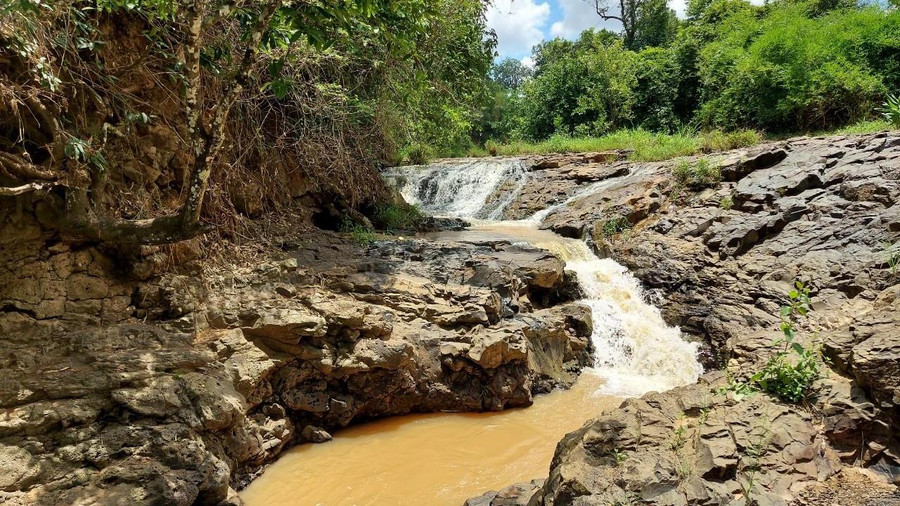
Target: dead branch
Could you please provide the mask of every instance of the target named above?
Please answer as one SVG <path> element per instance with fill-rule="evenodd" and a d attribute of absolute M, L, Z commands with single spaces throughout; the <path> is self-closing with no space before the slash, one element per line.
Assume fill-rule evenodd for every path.
<path fill-rule="evenodd" d="M 16 196 L 45 189 L 54 186 L 53 184 L 43 183 L 31 183 L 15 187 L 4 187 L 0 186 L 0 196 Z"/>

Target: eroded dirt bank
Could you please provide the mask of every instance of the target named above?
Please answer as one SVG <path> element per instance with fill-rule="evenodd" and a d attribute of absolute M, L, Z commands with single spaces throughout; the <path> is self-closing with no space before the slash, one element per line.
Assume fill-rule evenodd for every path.
<path fill-rule="evenodd" d="M 541 227 L 574 237 L 586 237 L 600 254 L 615 257 L 657 294 L 667 319 L 706 343 L 705 364 L 721 369 L 708 373 L 695 385 L 631 400 L 593 420 L 560 442 L 547 481 L 518 485 L 471 500 L 468 504 L 864 504 L 898 497 L 890 484 L 900 478 L 900 448 L 897 438 L 900 421 L 900 286 L 890 249 L 900 235 L 900 136 L 895 133 L 851 137 L 803 138 L 702 158 L 721 169 L 723 181 L 695 189 L 676 184 L 672 172 L 681 162 L 639 164 L 597 162 L 598 155 L 557 156 L 530 161 L 533 177 L 507 213 L 516 218 L 555 203 L 566 202 L 543 219 Z M 820 343 L 830 364 L 807 404 L 791 406 L 762 393 L 743 398 L 728 390 L 729 377 L 740 379 L 759 369 L 774 351 L 770 343 L 781 335 L 779 310 L 795 278 L 812 285 L 813 310 L 800 332 L 808 347 Z M 871 474 L 860 475 L 851 466 L 864 466 Z"/>

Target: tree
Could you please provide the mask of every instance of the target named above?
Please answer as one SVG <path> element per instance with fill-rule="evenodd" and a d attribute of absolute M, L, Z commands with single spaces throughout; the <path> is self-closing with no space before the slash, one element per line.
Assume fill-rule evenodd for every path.
<path fill-rule="evenodd" d="M 13 51 L 4 51 L 1 60 L 8 56 L 10 71 L 1 84 L 14 94 L 13 107 L 17 112 L 19 134 L 11 145 L 0 145 L 0 195 L 35 193 L 49 203 L 59 217 L 57 225 L 66 232 L 114 243 L 151 244 L 169 243 L 193 237 L 207 230 L 200 218 L 212 173 L 223 165 L 219 159 L 225 139 L 225 128 L 233 105 L 249 81 L 249 73 L 260 52 L 285 49 L 300 41 L 322 49 L 331 44 L 337 34 L 367 28 L 391 35 L 396 46 L 407 44 L 425 30 L 429 3 L 423 0 L 356 0 L 337 2 L 310 0 L 151 0 L 143 3 L 123 0 L 96 0 L 86 5 L 29 0 L 20 0 L 0 9 L 4 40 Z M 180 83 L 180 98 L 186 129 L 185 143 L 193 159 L 180 208 L 174 214 L 147 219 L 124 220 L 108 216 L 102 208 L 106 168 L 101 149 L 108 135 L 115 135 L 116 126 L 104 121 L 100 128 L 79 127 L 78 123 L 64 119 L 65 111 L 60 105 L 60 87 L 71 86 L 94 101 L 104 117 L 105 100 L 88 84 L 59 69 L 53 70 L 38 37 L 41 29 L 60 30 L 54 21 L 70 19 L 78 22 L 65 24 L 90 35 L 97 32 L 98 12 L 124 12 L 144 17 L 149 25 L 172 35 L 167 39 L 177 72 L 173 77 Z M 233 33 L 235 42 L 216 70 L 216 97 L 209 93 L 204 80 L 209 73 L 209 56 L 218 50 L 207 43 L 221 33 Z M 82 36 L 69 55 L 89 50 L 90 39 Z M 284 60 L 275 58 L 269 68 L 276 79 Z"/>
<path fill-rule="evenodd" d="M 491 71 L 491 76 L 494 82 L 506 89 L 511 90 L 518 90 L 525 81 L 533 75 L 532 69 L 524 65 L 520 60 L 512 58 L 504 58 L 498 63 L 494 64 Z"/>
<path fill-rule="evenodd" d="M 645 47 L 650 47 L 666 45 L 673 40 L 677 30 L 677 19 L 673 10 L 668 8 L 665 0 L 618 0 L 618 11 L 613 11 L 608 0 L 593 0 L 595 11 L 605 21 L 614 20 L 622 24 L 623 30 L 623 41 L 626 49 L 639 50 Z"/>

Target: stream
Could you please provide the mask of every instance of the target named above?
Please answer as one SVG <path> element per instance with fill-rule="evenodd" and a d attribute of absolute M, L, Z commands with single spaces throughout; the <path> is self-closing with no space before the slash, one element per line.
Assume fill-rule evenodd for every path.
<path fill-rule="evenodd" d="M 474 224 L 466 231 L 427 234 L 428 239 L 464 242 L 503 240 L 528 243 L 547 250 L 566 260 L 566 269 L 575 273 L 586 297 L 581 302 L 591 308 L 594 325 L 592 339 L 595 349 L 594 367 L 586 369 L 572 388 L 537 397 L 532 407 L 492 413 L 411 415 L 366 423 L 340 431 L 331 442 L 290 449 L 240 494 L 247 506 L 284 505 L 461 505 L 467 498 L 517 482 L 546 477 L 557 441 L 603 410 L 618 405 L 624 398 L 695 382 L 703 370 L 697 359 L 697 346 L 682 339 L 679 329 L 666 325 L 657 309 L 646 302 L 639 281 L 614 260 L 597 258 L 583 241 L 564 238 L 538 227 L 545 216 L 565 202 L 520 221 L 498 220 L 526 182 L 529 175 L 518 160 L 470 160 L 419 167 L 401 167 L 385 174 L 407 200 L 429 214 L 465 218 Z M 602 191 L 604 183 L 587 186 L 569 200 L 589 192 Z"/>

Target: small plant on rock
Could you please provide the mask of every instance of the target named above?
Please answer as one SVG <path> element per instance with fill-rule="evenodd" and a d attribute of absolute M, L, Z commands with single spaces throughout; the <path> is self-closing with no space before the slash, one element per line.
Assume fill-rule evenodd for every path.
<path fill-rule="evenodd" d="M 720 208 L 727 211 L 733 208 L 734 204 L 734 202 L 733 197 L 729 195 L 730 196 L 723 197 L 720 201 Z"/>
<path fill-rule="evenodd" d="M 355 222 L 348 218 L 345 218 L 340 227 L 340 231 L 348 234 L 353 242 L 361 246 L 367 246 L 374 242 L 376 238 L 375 233 L 369 228 L 364 225 Z"/>
<path fill-rule="evenodd" d="M 800 281 L 795 281 L 795 289 L 790 291 L 788 305 L 781 307 L 781 327 L 784 337 L 772 344 L 781 347 L 762 369 L 750 377 L 750 383 L 757 385 L 760 390 L 776 395 L 784 400 L 795 403 L 803 402 L 807 397 L 812 383 L 820 376 L 821 356 L 818 350 L 805 347 L 796 341 L 798 323 L 800 318 L 805 317 L 811 308 L 809 292 L 809 288 Z"/>
<path fill-rule="evenodd" d="M 706 159 L 700 159 L 696 163 L 692 164 L 686 161 L 679 162 L 671 171 L 678 187 L 700 188 L 717 184 L 722 181 L 722 176 L 720 167 Z"/>
<path fill-rule="evenodd" d="M 896 95 L 889 95 L 886 100 L 881 109 L 882 114 L 887 121 L 895 128 L 900 128 L 900 96 Z"/>
<path fill-rule="evenodd" d="M 898 269 L 900 269 L 900 244 L 892 244 L 889 240 L 882 243 L 884 251 L 886 263 L 890 271 L 892 280 L 897 280 Z"/>
<path fill-rule="evenodd" d="M 609 238 L 631 229 L 631 223 L 623 216 L 616 216 L 605 221 L 602 226 L 602 237 Z"/>

